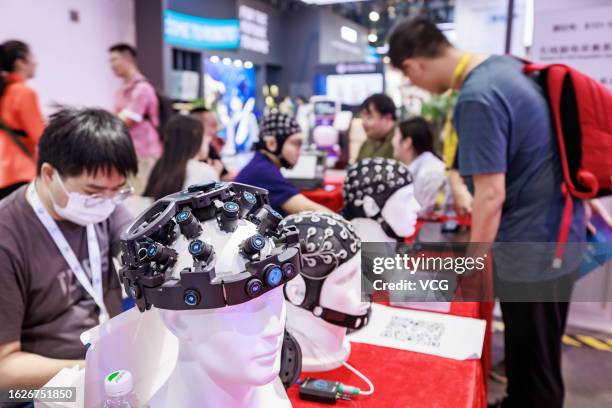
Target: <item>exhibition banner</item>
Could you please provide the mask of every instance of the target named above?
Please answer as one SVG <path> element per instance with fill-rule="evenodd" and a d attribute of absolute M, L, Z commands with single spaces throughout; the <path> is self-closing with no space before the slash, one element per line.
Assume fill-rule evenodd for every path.
<path fill-rule="evenodd" d="M 569 65 L 600 81 L 605 85 L 612 88 L 612 28 L 612 5 L 601 7 L 581 7 L 578 3 L 572 7 L 556 10 L 536 10 L 532 56 L 535 61 L 545 63 L 559 62 Z"/>
<path fill-rule="evenodd" d="M 177 12 L 170 10 L 164 10 L 164 39 L 166 43 L 173 45 L 199 49 L 234 49 L 240 47 L 240 35 L 239 20 L 235 19 L 215 19 L 203 18 Z"/>

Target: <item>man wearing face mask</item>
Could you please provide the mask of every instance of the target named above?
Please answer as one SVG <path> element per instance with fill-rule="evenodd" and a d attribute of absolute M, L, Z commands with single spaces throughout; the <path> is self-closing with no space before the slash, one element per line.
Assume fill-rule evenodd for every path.
<path fill-rule="evenodd" d="M 120 285 L 112 267 L 112 257 L 119 253 L 119 234 L 131 220 L 131 216 L 120 203 L 132 190 L 126 183 L 127 177 L 137 171 L 137 160 L 128 130 L 120 120 L 106 111 L 95 109 L 64 109 L 53 115 L 40 141 L 36 180 L 20 188 L 0 202 L 0 389 L 21 387 L 40 388 L 62 368 L 84 363 L 85 348 L 79 340 L 80 334 L 121 311 Z"/>
<path fill-rule="evenodd" d="M 297 163 L 301 152 L 302 137 L 300 128 L 296 121 L 288 115 L 276 113 L 265 116 L 260 126 L 260 140 L 253 146 L 256 150 L 253 158 L 240 172 L 235 179 L 235 182 L 251 185 L 267 189 L 269 193 L 270 205 L 277 211 L 283 215 L 291 214 L 303 211 L 331 211 L 325 207 L 318 204 L 306 197 L 281 174 L 280 167 L 291 168 Z"/>

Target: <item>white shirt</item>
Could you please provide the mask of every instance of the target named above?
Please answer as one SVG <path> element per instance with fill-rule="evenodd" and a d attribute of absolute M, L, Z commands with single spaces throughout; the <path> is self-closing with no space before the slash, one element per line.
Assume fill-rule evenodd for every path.
<path fill-rule="evenodd" d="M 435 204 L 437 194 L 440 189 L 446 182 L 445 165 L 443 161 L 430 152 L 424 152 L 417 157 L 408 167 L 414 178 L 414 185 L 415 197 L 421 206 L 422 209 L 420 214 L 426 213 L 432 210 Z"/>
<path fill-rule="evenodd" d="M 219 181 L 219 175 L 215 169 L 211 166 L 203 162 L 196 160 L 192 159 L 187 162 L 185 177 L 185 181 L 183 187 L 184 189 L 191 185 L 201 183 L 208 181 Z"/>

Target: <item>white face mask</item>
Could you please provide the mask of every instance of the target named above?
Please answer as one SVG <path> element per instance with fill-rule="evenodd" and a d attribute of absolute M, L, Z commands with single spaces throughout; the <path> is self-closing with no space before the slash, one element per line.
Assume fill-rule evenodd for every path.
<path fill-rule="evenodd" d="M 90 224 L 97 224 L 107 219 L 112 213 L 116 206 L 115 202 L 110 198 L 99 198 L 75 192 L 69 192 L 65 187 L 61 178 L 56 171 L 56 175 L 63 190 L 68 196 L 68 201 L 65 207 L 60 207 L 55 201 L 52 194 L 50 194 L 55 212 L 61 217 L 67 220 L 82 226 L 86 226 Z"/>

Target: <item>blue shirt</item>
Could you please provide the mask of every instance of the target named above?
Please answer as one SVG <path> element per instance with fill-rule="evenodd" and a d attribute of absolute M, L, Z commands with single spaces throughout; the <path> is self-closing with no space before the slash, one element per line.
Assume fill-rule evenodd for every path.
<path fill-rule="evenodd" d="M 300 194 L 299 190 L 284 177 L 277 166 L 267 157 L 263 154 L 259 152 L 255 152 L 254 156 L 248 164 L 239 172 L 234 181 L 240 183 L 246 184 L 266 189 L 269 193 L 270 205 L 283 216 L 287 214 L 282 210 L 281 206 L 294 196 Z"/>
<path fill-rule="evenodd" d="M 466 78 L 454 110 L 453 121 L 459 137 L 458 157 L 459 171 L 466 179 L 469 187 L 473 190 L 471 176 L 490 173 L 505 173 L 506 196 L 502 209 L 501 223 L 496 238 L 496 242 L 557 242 L 565 200 L 561 192 L 562 174 L 558 149 L 548 104 L 538 83 L 521 72 L 523 64 L 511 56 L 492 56 L 476 67 Z M 574 208 L 569 241 L 585 241 L 584 209 L 581 200 L 574 200 Z"/>

